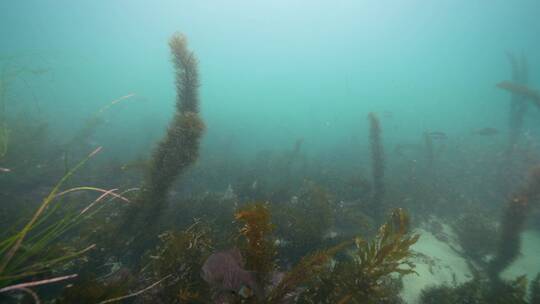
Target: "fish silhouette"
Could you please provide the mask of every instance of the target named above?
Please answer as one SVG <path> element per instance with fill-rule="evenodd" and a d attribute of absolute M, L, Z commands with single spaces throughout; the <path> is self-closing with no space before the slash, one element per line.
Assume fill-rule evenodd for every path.
<path fill-rule="evenodd" d="M 483 136 L 488 136 L 497 135 L 499 132 L 499 130 L 495 128 L 490 127 L 486 127 L 474 131 L 475 134 Z"/>
<path fill-rule="evenodd" d="M 446 133 L 439 131 L 433 131 L 431 132 L 427 132 L 426 135 L 433 139 L 438 140 L 446 140 L 448 138 Z"/>

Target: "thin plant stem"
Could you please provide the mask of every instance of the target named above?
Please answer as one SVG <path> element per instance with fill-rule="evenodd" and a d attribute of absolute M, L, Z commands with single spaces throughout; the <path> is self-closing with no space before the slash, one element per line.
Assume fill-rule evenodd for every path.
<path fill-rule="evenodd" d="M 100 304 L 104 304 L 118 301 L 137 296 L 153 288 L 173 275 L 169 274 L 158 281 L 143 289 L 133 293 L 126 295 L 114 298 L 109 299 L 101 302 L 98 303 Z"/>
<path fill-rule="evenodd" d="M 11 249 L 7 252 L 3 258 L 0 263 L 0 273 L 3 273 L 8 264 L 11 260 L 20 247 L 23 241 L 28 233 L 32 228 L 38 219 L 44 211 L 50 204 L 54 199 L 60 188 L 75 172 L 79 169 L 91 158 L 101 151 L 102 147 L 100 146 L 92 152 L 84 159 L 81 161 L 66 174 L 60 180 L 49 194 L 44 200 L 41 205 L 32 218 L 18 234 L 17 239 L 15 243 Z"/>
<path fill-rule="evenodd" d="M 69 275 L 42 280 L 38 281 L 22 283 L 9 286 L 0 289 L 0 293 L 3 293 L 9 291 L 15 290 L 19 290 L 22 288 L 27 288 L 42 285 L 49 284 L 57 282 L 75 278 L 79 275 L 76 274 L 71 274 L 73 275 Z"/>

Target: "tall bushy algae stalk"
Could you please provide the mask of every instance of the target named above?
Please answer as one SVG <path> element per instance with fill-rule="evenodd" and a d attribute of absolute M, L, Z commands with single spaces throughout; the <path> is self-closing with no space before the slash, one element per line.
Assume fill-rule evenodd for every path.
<path fill-rule="evenodd" d="M 143 238 L 150 237 L 155 230 L 155 224 L 161 212 L 166 205 L 167 192 L 177 177 L 198 159 L 199 143 L 205 127 L 199 115 L 199 96 L 198 92 L 199 84 L 197 61 L 196 57 L 187 47 L 187 40 L 182 34 L 174 34 L 169 42 L 175 74 L 176 95 L 176 112 L 169 126 L 165 136 L 156 148 L 139 197 L 129 210 L 125 225 L 127 232 L 132 233 L 137 238 Z M 141 239 L 136 241 L 140 243 Z"/>
<path fill-rule="evenodd" d="M 504 212 L 501 223 L 501 233 L 495 258 L 490 263 L 488 269 L 488 274 L 493 281 L 498 281 L 498 275 L 512 263 L 519 255 L 521 247 L 520 235 L 525 226 L 525 221 L 529 212 L 531 201 L 537 200 L 540 196 L 540 166 L 532 169 L 527 182 L 521 190 L 511 198 Z"/>
<path fill-rule="evenodd" d="M 373 194 L 371 203 L 371 207 L 373 208 L 375 217 L 378 221 L 384 218 L 384 208 L 382 205 L 385 192 L 384 177 L 385 164 L 384 161 L 384 151 L 381 140 L 381 132 L 380 121 L 374 113 L 369 113 L 368 117 L 370 124 L 370 133 L 369 140 L 370 140 L 372 164 L 373 186 Z"/>

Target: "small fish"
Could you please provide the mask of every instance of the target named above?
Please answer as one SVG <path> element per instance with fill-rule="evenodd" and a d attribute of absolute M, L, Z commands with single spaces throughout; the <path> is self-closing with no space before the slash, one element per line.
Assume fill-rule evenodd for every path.
<path fill-rule="evenodd" d="M 431 132 L 427 132 L 426 135 L 435 140 L 446 140 L 448 138 L 446 133 L 439 131 L 435 131 Z"/>
<path fill-rule="evenodd" d="M 38 69 L 33 69 L 29 70 L 29 72 L 35 75 L 42 75 L 47 73 L 52 69 L 48 68 L 36 68 Z"/>
<path fill-rule="evenodd" d="M 11 169 L 2 167 L 0 167 L 0 172 L 5 173 L 11 172 Z"/>
<path fill-rule="evenodd" d="M 486 127 L 484 128 L 478 129 L 473 132 L 474 133 L 478 135 L 485 136 L 490 136 L 497 135 L 499 132 L 499 130 L 495 128 L 490 127 Z"/>

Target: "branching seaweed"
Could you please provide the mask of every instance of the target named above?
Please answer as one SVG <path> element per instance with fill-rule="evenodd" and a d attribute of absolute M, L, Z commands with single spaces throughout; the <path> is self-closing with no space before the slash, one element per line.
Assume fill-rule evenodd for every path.
<path fill-rule="evenodd" d="M 344 268 L 345 272 L 344 279 L 342 282 L 343 286 L 349 286 L 348 290 L 353 293 L 351 296 L 352 303 L 371 303 L 386 296 L 381 285 L 382 279 L 393 273 L 404 275 L 415 273 L 414 268 L 414 264 L 408 260 L 412 255 L 410 247 L 418 241 L 420 235 L 408 235 L 409 229 L 409 216 L 401 209 L 397 209 L 392 212 L 391 219 L 380 227 L 377 237 L 370 241 L 366 241 L 357 237 L 356 243 L 357 249 L 356 258 L 351 262 L 349 266 Z M 347 277 L 352 274 L 354 277 Z"/>
<path fill-rule="evenodd" d="M 301 295 L 307 303 L 379 303 L 383 300 L 396 295 L 392 286 L 390 274 L 397 274 L 401 276 L 414 273 L 414 264 L 408 260 L 412 255 L 410 248 L 418 239 L 419 235 L 408 235 L 409 218 L 402 209 L 395 209 L 389 222 L 380 227 L 378 235 L 372 241 L 367 241 L 357 238 L 355 243 L 357 248 L 355 253 L 347 260 L 339 260 L 331 271 L 323 275 L 315 286 L 311 287 Z"/>
<path fill-rule="evenodd" d="M 156 249 L 148 255 L 149 263 L 147 269 L 151 270 L 150 276 L 157 279 L 169 276 L 170 278 L 164 282 L 159 297 L 168 303 L 206 303 L 208 294 L 205 283 L 200 276 L 200 270 L 205 260 L 212 251 L 212 242 L 209 229 L 203 222 L 196 222 L 192 225 L 183 231 L 168 231 L 160 235 L 160 243 Z"/>
<path fill-rule="evenodd" d="M 267 303 L 283 303 L 289 297 L 293 296 L 300 287 L 316 280 L 319 275 L 328 270 L 331 260 L 334 255 L 348 246 L 351 242 L 345 242 L 326 250 L 319 251 L 302 258 L 299 263 L 290 270 L 276 287 L 272 291 L 267 298 Z"/>
<path fill-rule="evenodd" d="M 235 219 L 239 222 L 243 223 L 243 227 L 240 229 L 240 233 L 244 238 L 244 242 L 241 246 L 243 249 L 243 255 L 246 259 L 246 266 L 248 270 L 255 271 L 258 276 L 258 281 L 263 285 L 268 278 L 268 274 L 275 269 L 274 259 L 276 255 L 276 250 L 272 234 L 274 227 L 271 222 L 271 215 L 268 207 L 261 203 L 247 205 L 235 213 Z"/>
<path fill-rule="evenodd" d="M 277 226 L 276 233 L 285 239 L 289 244 L 286 248 L 282 248 L 287 252 L 287 258 L 294 262 L 299 260 L 303 256 L 318 249 L 327 247 L 330 244 L 324 244 L 325 238 L 325 234 L 331 229 L 334 222 L 333 206 L 330 194 L 322 187 L 312 182 L 305 182 L 302 188 L 294 198 L 294 203 L 286 204 L 276 204 L 271 207 Z"/>

